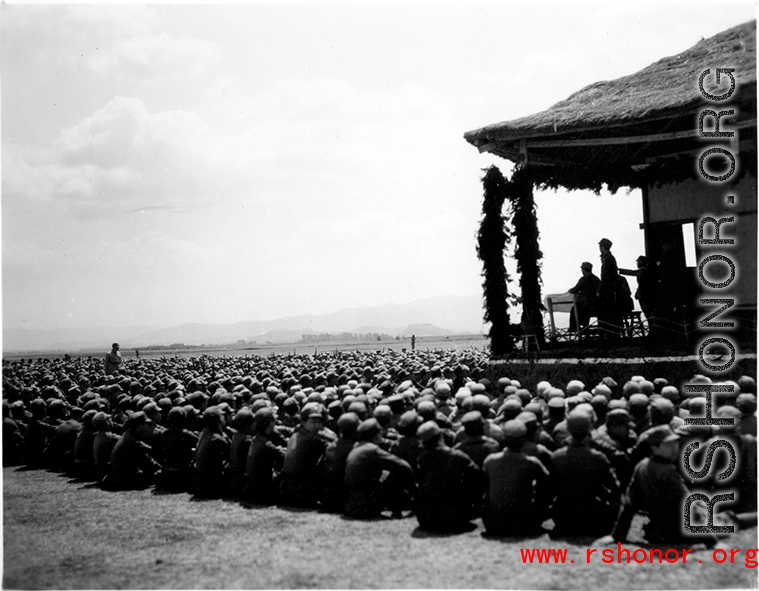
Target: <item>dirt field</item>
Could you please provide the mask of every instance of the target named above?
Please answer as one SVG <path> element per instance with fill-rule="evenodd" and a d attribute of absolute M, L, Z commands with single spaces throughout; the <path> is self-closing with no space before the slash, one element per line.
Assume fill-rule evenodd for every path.
<path fill-rule="evenodd" d="M 472 532 L 453 536 L 429 536 L 419 531 L 414 517 L 399 520 L 353 521 L 334 515 L 274 508 L 247 508 L 230 501 L 191 501 L 188 494 L 156 495 L 151 491 L 109 493 L 49 472 L 6 468 L 4 473 L 4 587 L 12 589 L 167 588 L 385 588 L 648 589 L 756 588 L 758 570 L 744 567 L 745 549 L 757 547 L 756 528 L 737 534 L 725 546 L 743 549 L 734 563 L 714 564 L 711 550 L 688 554 L 687 564 L 602 564 L 597 552 L 586 565 L 587 546 L 551 539 L 548 534 L 529 540 L 483 538 L 481 522 Z M 566 564 L 522 564 L 520 548 L 568 548 Z"/>

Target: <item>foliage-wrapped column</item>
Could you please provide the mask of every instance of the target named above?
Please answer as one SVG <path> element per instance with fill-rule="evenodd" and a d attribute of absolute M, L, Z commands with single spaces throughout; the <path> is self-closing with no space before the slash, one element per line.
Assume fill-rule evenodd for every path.
<path fill-rule="evenodd" d="M 511 206 L 511 219 L 514 230 L 515 240 L 514 258 L 517 262 L 517 271 L 520 276 L 521 300 L 523 309 L 521 323 L 537 328 L 537 337 L 542 340 L 543 330 L 541 284 L 541 261 L 543 254 L 539 247 L 539 234 L 533 190 L 533 183 L 527 167 L 519 167 L 514 172 L 508 186 L 508 196 Z"/>
<path fill-rule="evenodd" d="M 511 238 L 504 224 L 502 210 L 507 194 L 507 181 L 495 165 L 485 170 L 483 180 L 484 195 L 482 211 L 483 215 L 477 237 L 477 253 L 483 264 L 483 272 L 484 320 L 491 323 L 489 334 L 492 355 L 496 356 L 504 354 L 512 350 L 514 345 L 513 339 L 510 333 L 510 321 L 508 309 L 508 292 L 507 285 L 508 277 L 504 261 L 504 251 Z"/>

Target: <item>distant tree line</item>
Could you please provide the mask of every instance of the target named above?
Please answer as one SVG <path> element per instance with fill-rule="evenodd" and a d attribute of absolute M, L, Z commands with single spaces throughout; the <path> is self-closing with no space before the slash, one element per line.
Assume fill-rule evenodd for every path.
<path fill-rule="evenodd" d="M 353 333 L 344 332 L 340 333 L 331 333 L 303 334 L 300 342 L 309 344 L 314 343 L 338 341 L 339 342 L 354 342 L 377 341 L 398 339 L 398 337 L 383 333 Z"/>

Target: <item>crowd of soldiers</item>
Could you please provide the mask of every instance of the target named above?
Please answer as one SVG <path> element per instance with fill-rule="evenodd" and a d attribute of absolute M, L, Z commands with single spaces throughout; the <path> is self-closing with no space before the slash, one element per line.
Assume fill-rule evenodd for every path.
<path fill-rule="evenodd" d="M 537 534 L 552 520 L 554 535 L 602 537 L 624 542 L 635 513 L 647 515 L 646 540 L 653 545 L 684 543 L 682 503 L 693 489 L 711 496 L 731 492 L 734 500 L 720 503 L 715 510 L 736 523 L 752 523 L 756 513 L 756 383 L 749 375 L 728 383 L 733 391 L 713 396 L 713 417 L 730 420 L 719 426 L 686 424 L 685 418 L 708 416 L 704 392 L 690 393 L 661 377 L 607 377 L 595 385 L 573 380 L 558 387 L 545 380 L 533 385 L 494 375 L 484 351 L 336 352 L 317 356 L 215 357 L 127 360 L 108 376 L 100 359 L 23 360 L 3 362 L 3 465 L 55 470 L 110 491 L 153 487 L 166 492 L 188 492 L 200 498 L 236 498 L 245 504 L 313 508 L 359 519 L 415 517 L 423 531 L 460 532 L 474 529 L 473 520 L 481 518 L 488 536 L 527 536 Z M 729 479 L 716 476 L 731 471 L 729 454 L 711 444 L 728 439 L 737 459 Z M 690 383 L 709 383 L 711 379 L 697 374 Z M 681 462 L 687 447 L 692 471 Z M 709 476 L 700 469 L 715 460 Z"/>

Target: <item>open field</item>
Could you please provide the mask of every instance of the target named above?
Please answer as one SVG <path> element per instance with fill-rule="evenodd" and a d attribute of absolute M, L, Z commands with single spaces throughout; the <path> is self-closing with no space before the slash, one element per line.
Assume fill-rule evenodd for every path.
<path fill-rule="evenodd" d="M 601 564 L 598 551 L 586 564 L 587 545 L 551 539 L 548 533 L 533 539 L 485 539 L 480 520 L 472 532 L 451 536 L 426 535 L 418 530 L 415 518 L 356 522 L 334 515 L 269 507 L 245 508 L 235 501 L 191 501 L 188 494 L 156 495 L 151 490 L 111 493 L 48 472 L 6 468 L 4 474 L 4 587 L 13 589 L 152 588 L 491 588 L 544 589 L 660 589 L 744 588 L 757 586 L 757 569 L 746 568 L 744 552 L 737 555 L 735 564 L 714 564 L 711 551 L 703 550 L 690 553 L 686 564 Z M 522 564 L 520 548 L 568 548 L 566 564 Z M 756 528 L 738 533 L 724 545 L 744 550 L 757 547 Z"/>
<path fill-rule="evenodd" d="M 410 339 L 388 340 L 344 343 L 332 342 L 313 344 L 298 343 L 242 346 L 238 347 L 228 346 L 208 347 L 185 349 L 140 350 L 140 358 L 183 357 L 198 357 L 202 355 L 223 356 L 266 356 L 272 354 L 282 355 L 295 354 L 315 354 L 338 351 L 364 351 L 391 350 L 399 352 L 404 349 L 411 351 Z M 443 337 L 417 337 L 416 350 L 437 349 L 452 349 L 460 351 L 473 348 L 481 350 L 490 344 L 488 338 L 482 335 L 475 334 L 471 335 L 454 335 Z M 62 358 L 67 351 L 54 352 L 3 352 L 3 358 L 10 360 L 24 358 Z M 68 352 L 72 358 L 103 357 L 111 345 L 105 343 L 102 351 L 84 351 Z M 135 358 L 135 351 L 131 349 L 121 349 L 124 360 Z"/>

